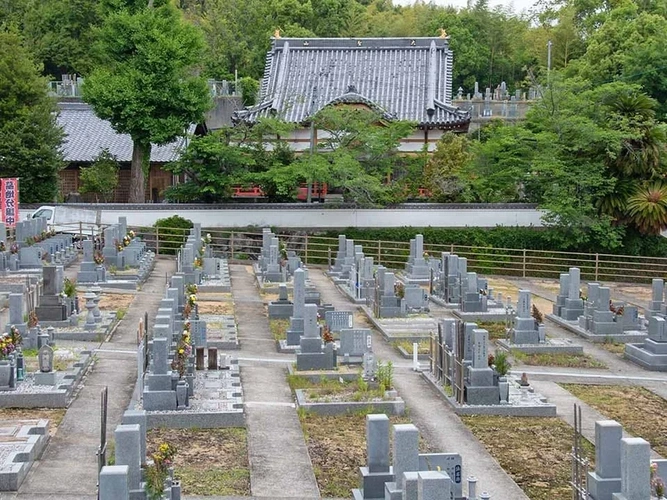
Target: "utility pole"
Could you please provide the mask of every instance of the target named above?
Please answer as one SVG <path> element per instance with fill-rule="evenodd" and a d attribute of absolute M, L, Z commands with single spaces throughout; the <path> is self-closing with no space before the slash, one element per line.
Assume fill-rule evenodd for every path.
<path fill-rule="evenodd" d="M 316 104 L 317 94 L 317 87 L 318 86 L 314 85 L 312 91 L 311 103 L 310 110 L 310 116 L 311 120 L 310 125 L 310 147 L 311 163 L 315 150 L 315 132 L 314 117 Z M 309 176 L 307 184 L 307 203 L 310 204 L 312 200 L 312 193 L 313 183 Z"/>

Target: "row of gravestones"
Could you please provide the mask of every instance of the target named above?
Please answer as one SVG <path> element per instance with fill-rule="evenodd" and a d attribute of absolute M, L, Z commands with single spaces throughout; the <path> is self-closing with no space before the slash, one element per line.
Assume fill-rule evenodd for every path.
<path fill-rule="evenodd" d="M 646 331 L 647 335 L 640 343 L 627 343 L 624 356 L 640 365 L 652 370 L 667 371 L 667 337 L 664 280 L 655 278 L 652 282 L 652 297 L 645 311 L 645 318 L 639 317 L 638 308 L 624 303 L 613 302 L 611 298 L 611 290 L 596 283 L 587 283 L 587 298 L 582 298 L 580 290 L 580 269 L 571 267 L 568 273 L 560 274 L 560 287 L 556 303 L 553 307 L 553 315 L 570 322 L 576 321 L 579 327 L 595 335 L 603 336 L 642 332 Z"/>
<path fill-rule="evenodd" d="M 580 293 L 581 282 L 579 268 L 570 268 L 568 273 L 560 274 L 559 291 L 556 302 L 553 307 L 553 314 L 558 317 L 567 321 L 577 321 L 579 326 L 585 330 L 598 335 L 617 335 L 629 331 L 637 331 L 644 328 L 636 306 L 631 306 L 624 303 L 614 303 L 611 298 L 611 291 L 609 287 L 604 287 L 597 283 L 588 283 L 587 288 L 588 295 L 585 300 Z"/>
<path fill-rule="evenodd" d="M 104 258 L 104 262 L 106 266 L 113 266 L 118 269 L 133 268 L 138 270 L 138 280 L 142 281 L 146 279 L 148 274 L 152 268 L 155 255 L 147 249 L 146 245 L 140 238 L 131 235 L 128 231 L 127 221 L 126 217 L 118 217 L 118 223 L 105 228 L 103 234 L 103 245 L 102 254 Z M 90 260 L 84 259 L 84 262 L 90 262 Z"/>
<path fill-rule="evenodd" d="M 488 286 L 488 281 L 475 273 L 467 271 L 467 259 L 448 252 L 442 252 L 439 260 L 431 259 L 433 272 L 431 283 L 431 290 L 433 295 L 440 298 L 447 305 L 457 306 L 463 312 L 486 312 L 490 309 L 504 307 L 502 293 L 495 296 L 493 289 Z"/>
<path fill-rule="evenodd" d="M 365 256 L 362 245 L 355 245 L 354 240 L 350 239 L 348 240 L 345 235 L 338 235 L 338 250 L 334 261 L 329 270 L 329 275 L 334 281 L 347 289 L 348 295 L 356 301 L 364 299 L 371 295 L 374 284 L 374 258 Z"/>
<path fill-rule="evenodd" d="M 287 251 L 284 259 L 281 253 L 280 242 L 276 235 L 268 228 L 263 228 L 262 233 L 262 244 L 258 261 L 258 273 L 262 280 L 266 282 L 287 282 L 290 276 L 292 276 L 296 270 L 302 267 L 302 261 L 294 251 Z"/>
<path fill-rule="evenodd" d="M 403 500 L 426 500 L 477 499 L 475 478 L 468 478 L 468 497 L 463 497 L 463 475 L 462 456 L 457 453 L 419 453 L 419 430 L 412 424 L 396 424 L 391 427 L 391 441 L 390 439 L 390 419 L 384 414 L 372 414 L 366 416 L 366 447 L 367 465 L 360 468 L 361 488 L 353 490 L 353 499 L 358 500 L 370 499 Z M 490 499 L 489 495 L 481 492 L 480 499 Z"/>
<path fill-rule="evenodd" d="M 47 230 L 46 218 L 38 218 L 17 222 L 15 229 L 15 240 L 12 246 L 8 245 L 6 228 L 4 223 L 0 223 L 0 248 L 5 248 L 0 253 L 0 272 L 13 271 L 18 271 L 22 269 L 29 269 L 40 268 L 44 262 L 67 266 L 76 260 L 78 254 L 73 242 L 73 235 L 61 234 L 50 235 L 46 238 L 38 242 L 28 242 L 41 235 Z"/>
<path fill-rule="evenodd" d="M 625 356 L 631 360 L 649 369 L 660 371 L 667 371 L 667 313 L 665 305 L 665 288 L 663 279 L 654 279 L 652 283 L 652 298 L 646 311 L 646 316 L 648 320 L 648 333 L 647 338 L 643 339 L 642 343 L 632 344 L 626 344 L 625 351 Z"/>
<path fill-rule="evenodd" d="M 122 424 L 117 426 L 114 433 L 114 465 L 102 467 L 99 476 L 99 489 L 98 496 L 99 500 L 128 500 L 136 498 L 145 498 L 144 470 L 147 465 L 146 454 L 146 433 L 147 419 L 145 411 L 127 410 L 122 417 Z M 172 468 L 170 469 L 163 489 L 162 499 L 173 500 L 181 500 L 181 490 L 180 481 L 174 480 Z"/>
<path fill-rule="evenodd" d="M 373 314 L 379 318 L 403 317 L 411 313 L 428 312 L 428 294 L 417 284 L 410 283 L 403 285 L 397 285 L 396 277 L 394 273 L 389 271 L 383 266 L 378 266 L 375 272 L 373 289 L 371 299 Z M 402 287 L 402 293 L 398 292 Z"/>
<path fill-rule="evenodd" d="M 352 491 L 355 500 L 383 498 L 387 500 L 411 500 L 490 499 L 489 495 L 483 492 L 477 497 L 477 478 L 468 478 L 467 496 L 463 491 L 462 457 L 456 453 L 419 454 L 419 430 L 412 424 L 394 425 L 392 429 L 392 452 L 390 456 L 389 418 L 385 415 L 367 415 L 366 422 L 367 465 L 360 468 L 361 488 Z M 653 460 L 655 470 L 652 477 L 650 443 L 640 438 L 623 438 L 622 426 L 614 421 L 598 421 L 595 425 L 595 470 L 587 473 L 588 497 L 592 500 L 649 500 L 654 493 L 651 479 L 667 477 L 667 460 Z"/>
<path fill-rule="evenodd" d="M 201 270 L 194 266 L 195 255 L 199 255 L 200 250 L 203 246 L 200 224 L 195 224 L 179 252 L 178 272 L 170 278 L 170 285 L 159 305 L 154 325 L 153 336 L 146 347 L 151 353 L 148 372 L 138 374 L 143 388 L 143 409 L 152 411 L 186 409 L 189 405 L 189 399 L 194 396 L 195 362 L 195 351 L 207 348 L 206 322 L 199 318 L 197 303 L 192 307 L 189 317 L 185 317 L 188 285 L 199 285 L 202 275 Z M 192 354 L 187 358 L 185 376 L 181 379 L 178 372 L 172 369 L 172 362 L 176 354 L 176 349 L 187 321 L 190 325 L 191 340 L 193 344 Z"/>
<path fill-rule="evenodd" d="M 146 346 L 150 353 L 150 363 L 146 374 L 140 373 L 139 377 L 143 387 L 143 408 L 148 411 L 174 410 L 188 408 L 190 398 L 194 395 L 195 362 L 194 355 L 196 347 L 206 347 L 206 323 L 198 318 L 196 306 L 188 319 L 183 316 L 185 305 L 187 284 L 185 274 L 176 274 L 170 278 L 170 285 L 160 302 L 155 320 L 152 338 Z M 194 345 L 191 355 L 187 358 L 185 376 L 181 379 L 179 373 L 172 368 L 172 361 L 177 354 L 176 350 L 186 322 L 190 323 L 191 338 Z"/>
<path fill-rule="evenodd" d="M 300 351 L 297 355 L 297 370 L 331 370 L 338 364 L 338 355 L 342 358 L 343 363 L 359 362 L 371 350 L 370 329 L 354 329 L 353 313 L 348 311 L 335 311 L 331 305 L 318 305 L 319 294 L 313 296 L 314 300 L 309 300 L 306 284 L 308 271 L 304 268 L 298 268 L 294 271 L 293 294 L 293 302 L 288 301 L 286 284 L 279 287 L 279 300 L 269 303 L 269 317 L 274 318 L 289 314 L 290 323 L 284 343 L 286 348 L 299 347 Z M 338 350 L 333 342 L 323 342 L 322 328 L 316 320 L 323 315 L 325 319 L 325 326 L 334 337 L 339 337 L 340 345 Z"/>

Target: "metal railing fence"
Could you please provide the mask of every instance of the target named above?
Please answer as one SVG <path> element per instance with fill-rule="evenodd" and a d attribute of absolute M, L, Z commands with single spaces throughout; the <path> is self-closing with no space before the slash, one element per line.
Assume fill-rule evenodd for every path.
<path fill-rule="evenodd" d="M 602 253 L 586 253 L 457 245 L 453 244 L 446 245 L 424 243 L 425 252 L 431 257 L 440 258 L 441 251 L 453 253 L 468 259 L 468 270 L 487 275 L 522 277 L 538 277 L 556 279 L 571 267 L 579 267 L 583 280 L 593 281 L 650 283 L 651 279 L 667 275 L 667 258 L 608 254 Z M 251 231 L 210 228 L 202 230 L 203 234 L 210 234 L 212 238 L 211 246 L 215 255 L 227 257 L 232 260 L 256 260 L 261 252 L 262 236 L 260 231 Z M 296 252 L 306 264 L 328 264 L 335 258 L 338 248 L 338 238 L 304 234 L 276 234 L 287 249 Z M 356 244 L 362 245 L 365 255 L 374 258 L 375 263 L 391 268 L 402 268 L 409 257 L 409 242 L 378 240 L 354 240 Z M 185 240 L 188 230 L 180 228 L 151 228 L 134 228 L 152 250 L 161 255 L 175 254 Z"/>

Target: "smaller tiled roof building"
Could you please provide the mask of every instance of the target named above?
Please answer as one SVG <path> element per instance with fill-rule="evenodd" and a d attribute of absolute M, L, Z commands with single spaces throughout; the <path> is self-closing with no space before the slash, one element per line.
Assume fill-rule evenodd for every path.
<path fill-rule="evenodd" d="M 470 121 L 470 113 L 451 105 L 453 55 L 446 38 L 327 38 L 323 39 L 277 38 L 267 56 L 265 72 L 261 84 L 258 104 L 237 112 L 234 117 L 235 122 L 255 123 L 260 117 L 273 117 L 304 126 L 296 131 L 290 141 L 295 150 L 308 149 L 309 133 L 305 128 L 311 116 L 324 107 L 346 103 L 366 106 L 382 113 L 385 119 L 416 121 L 418 125 L 414 133 L 402 142 L 402 151 L 418 151 L 427 143 L 431 150 L 444 131 L 467 132 Z"/>
<path fill-rule="evenodd" d="M 98 118 L 89 104 L 79 101 L 58 101 L 59 113 L 56 121 L 62 129 L 65 135 L 62 151 L 67 167 L 60 172 L 61 185 L 59 190 L 64 197 L 79 190 L 79 172 L 81 167 L 89 166 L 106 147 L 120 164 L 120 174 L 119 185 L 111 202 L 126 202 L 129 194 L 130 176 L 130 165 L 132 157 L 133 144 L 130 135 L 117 133 L 108 121 Z M 187 138 L 183 137 L 171 143 L 161 146 L 153 145 L 150 157 L 150 174 L 147 180 L 147 200 L 160 201 L 162 191 L 173 183 L 172 174 L 161 169 L 164 165 L 177 159 L 181 150 L 186 144 Z M 189 134 L 194 133 L 194 127 L 190 127 Z"/>

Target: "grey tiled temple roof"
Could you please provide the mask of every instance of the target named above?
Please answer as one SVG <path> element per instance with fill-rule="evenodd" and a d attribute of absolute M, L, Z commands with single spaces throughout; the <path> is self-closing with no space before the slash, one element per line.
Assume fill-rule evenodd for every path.
<path fill-rule="evenodd" d="M 452 51 L 448 48 L 448 38 L 372 38 L 350 39 L 336 38 L 314 39 L 280 38 L 274 40 L 272 49 L 267 55 L 265 73 L 260 86 L 259 104 L 235 113 L 234 121 L 255 122 L 258 118 L 272 116 L 293 123 L 307 123 L 311 115 L 326 106 L 343 102 L 365 104 L 383 113 L 386 118 L 415 121 L 422 127 L 467 130 L 470 119 L 469 113 L 451 105 Z"/>
<path fill-rule="evenodd" d="M 58 125 L 63 129 L 65 136 L 62 151 L 66 162 L 92 162 L 105 147 L 121 162 L 130 162 L 132 158 L 132 141 L 129 135 L 117 133 L 108 121 L 98 118 L 88 104 L 81 102 L 58 102 L 59 114 L 57 118 Z M 150 162 L 165 163 L 176 160 L 179 155 L 179 149 L 184 145 L 186 138 L 180 138 L 175 141 L 166 145 L 160 146 L 152 145 Z M 191 126 L 191 132 L 195 131 Z"/>

